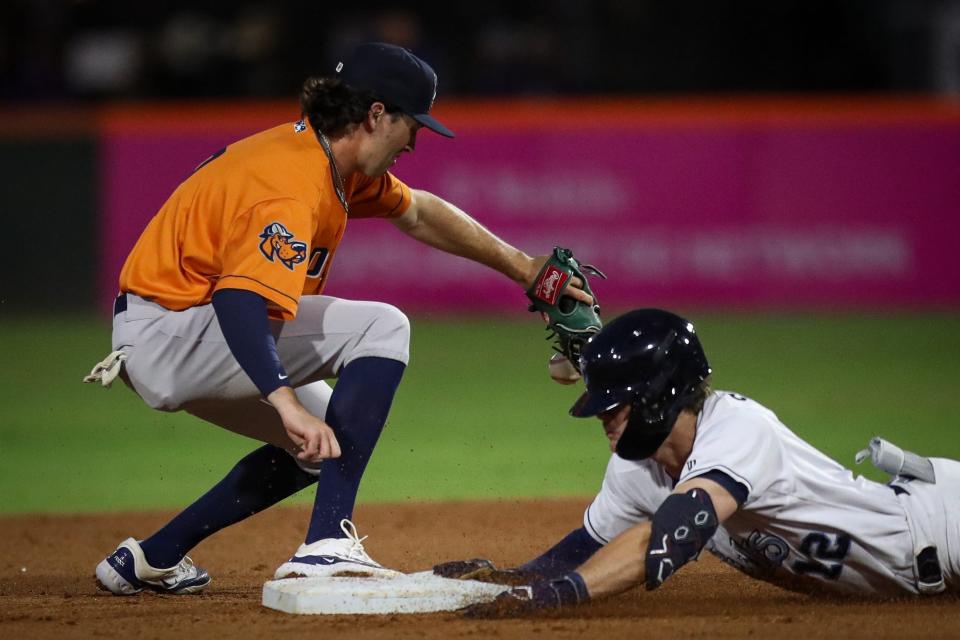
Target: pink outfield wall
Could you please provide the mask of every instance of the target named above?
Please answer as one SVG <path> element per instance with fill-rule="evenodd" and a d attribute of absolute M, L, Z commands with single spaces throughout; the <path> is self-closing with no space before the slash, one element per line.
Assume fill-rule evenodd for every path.
<path fill-rule="evenodd" d="M 555 243 L 572 247 L 577 257 L 601 267 L 610 278 L 595 288 L 605 306 L 712 306 L 786 309 L 958 305 L 960 294 L 960 111 L 924 117 L 913 110 L 888 109 L 863 119 L 848 108 L 841 117 L 831 117 L 830 104 L 777 112 L 777 104 L 741 117 L 726 103 L 712 112 L 709 104 L 678 119 L 664 103 L 652 115 L 640 105 L 592 119 L 589 112 L 567 110 L 559 121 L 505 114 L 467 108 L 453 109 L 446 121 L 459 135 L 452 141 L 422 132 L 414 155 L 400 159 L 394 173 L 415 187 L 430 190 L 461 206 L 501 237 L 529 252 L 547 252 Z M 103 203 L 101 289 L 105 309 L 114 293 L 124 257 L 151 216 L 198 162 L 230 141 L 291 118 L 283 109 L 264 109 L 246 118 L 151 116 L 140 121 L 128 114 L 102 120 Z M 501 276 L 478 266 L 422 247 L 383 221 L 351 221 L 333 266 L 327 293 L 351 298 L 385 300 L 410 311 L 516 310 L 525 304 L 517 289 Z"/>

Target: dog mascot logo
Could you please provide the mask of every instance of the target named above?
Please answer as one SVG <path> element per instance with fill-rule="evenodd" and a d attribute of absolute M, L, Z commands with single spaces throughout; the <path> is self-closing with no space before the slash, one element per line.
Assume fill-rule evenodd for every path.
<path fill-rule="evenodd" d="M 294 241 L 294 237 L 281 223 L 273 222 L 265 227 L 259 237 L 261 241 L 259 248 L 262 254 L 271 262 L 278 261 L 292 271 L 295 265 L 302 263 L 306 258 L 307 246 L 304 242 Z"/>

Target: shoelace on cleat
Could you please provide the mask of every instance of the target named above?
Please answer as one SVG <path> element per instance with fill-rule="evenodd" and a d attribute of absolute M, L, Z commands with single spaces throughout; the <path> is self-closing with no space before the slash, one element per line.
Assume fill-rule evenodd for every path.
<path fill-rule="evenodd" d="M 164 585 L 171 587 L 186 579 L 191 579 L 197 576 L 198 572 L 192 560 L 189 556 L 185 556 L 172 570 L 172 574 L 162 579 Z"/>
<path fill-rule="evenodd" d="M 362 543 L 368 536 L 359 537 L 356 527 L 351 521 L 345 518 L 341 520 L 340 525 L 341 529 L 351 543 L 347 553 L 348 557 L 374 564 L 378 564 L 367 554 Z"/>

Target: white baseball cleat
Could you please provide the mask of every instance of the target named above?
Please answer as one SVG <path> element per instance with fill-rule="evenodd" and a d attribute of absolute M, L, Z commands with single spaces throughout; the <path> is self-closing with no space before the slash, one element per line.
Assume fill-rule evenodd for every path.
<path fill-rule="evenodd" d="M 207 572 L 193 564 L 192 560 L 186 556 L 175 566 L 165 569 L 157 569 L 148 563 L 138 542 L 133 538 L 129 538 L 120 544 L 112 554 L 99 563 L 96 569 L 96 576 L 101 588 L 109 591 L 116 595 L 132 595 L 145 589 L 178 595 L 199 593 L 211 582 Z"/>
<path fill-rule="evenodd" d="M 293 556 L 276 570 L 274 579 L 294 577 L 334 577 L 342 575 L 378 577 L 397 577 L 405 574 L 384 567 L 372 559 L 366 552 L 362 543 L 367 537 L 360 538 L 354 525 L 349 519 L 342 519 L 340 525 L 346 537 L 322 539 L 312 543 L 301 545 Z"/>

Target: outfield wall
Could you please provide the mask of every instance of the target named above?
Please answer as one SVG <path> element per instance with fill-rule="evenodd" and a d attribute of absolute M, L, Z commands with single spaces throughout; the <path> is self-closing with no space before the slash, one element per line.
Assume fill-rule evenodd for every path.
<path fill-rule="evenodd" d="M 633 304 L 803 307 L 953 304 L 960 301 L 960 264 L 953 251 L 960 228 L 960 110 L 929 101 L 786 100 L 709 101 L 533 102 L 440 105 L 436 113 L 459 134 L 453 141 L 423 132 L 414 155 L 400 159 L 395 173 L 414 186 L 434 191 L 457 203 L 507 240 L 529 251 L 547 252 L 553 244 L 570 245 L 578 257 L 602 267 L 611 278 L 596 287 L 604 302 L 620 307 Z M 198 162 L 229 141 L 296 116 L 287 105 L 259 105 L 237 110 L 208 106 L 117 110 L 104 114 L 101 169 L 103 193 L 101 291 L 108 297 L 125 254 L 152 213 Z M 332 269 L 329 294 L 388 300 L 411 308 L 443 310 L 517 309 L 519 298 L 499 276 L 461 260 L 429 252 L 381 221 L 352 221 Z"/>
<path fill-rule="evenodd" d="M 97 293 L 95 289 L 97 264 L 94 248 L 99 234 L 96 211 L 97 189 L 96 163 L 97 145 L 93 122 L 71 122 L 57 114 L 35 120 L 22 113 L 0 110 L 0 217 L 8 248 L 0 252 L 0 320 L 14 314 L 50 313 L 79 308 L 90 308 Z"/>

